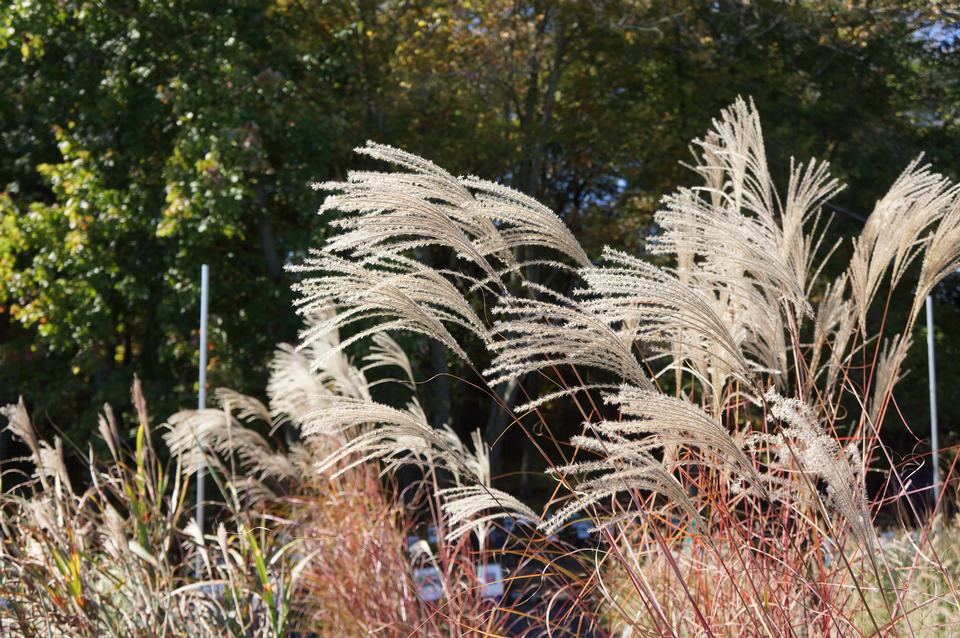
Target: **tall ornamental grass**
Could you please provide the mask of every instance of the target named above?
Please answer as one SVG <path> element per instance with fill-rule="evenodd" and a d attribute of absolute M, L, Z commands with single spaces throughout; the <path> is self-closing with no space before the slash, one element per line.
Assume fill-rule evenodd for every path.
<path fill-rule="evenodd" d="M 280 346 L 273 360 L 267 403 L 223 389 L 218 394 L 220 408 L 172 415 L 159 434 L 175 461 L 165 468 L 156 459 L 145 407 L 134 391 L 140 421 L 134 449 L 127 451 L 108 412 L 102 430 L 113 457 L 104 466 L 90 458 L 89 488 L 76 492 L 63 465 L 61 443 L 39 442 L 21 405 L 7 408 L 11 430 L 28 445 L 36 468 L 28 484 L 3 497 L 3 626 L 24 635 L 202 635 L 447 636 L 568 635 L 678 637 L 949 636 L 960 631 L 953 527 L 939 512 L 918 512 L 911 475 L 884 445 L 884 422 L 902 418 L 893 395 L 923 300 L 960 262 L 960 188 L 919 160 L 910 163 L 875 207 L 858 238 L 830 243 L 828 202 L 843 188 L 823 161 L 792 162 L 779 192 L 768 168 L 759 117 L 751 102 L 736 100 L 691 147 L 698 184 L 664 197 L 643 256 L 606 248 L 595 262 L 555 213 L 520 192 L 473 177 L 455 177 L 425 159 L 372 142 L 357 151 L 392 170 L 352 172 L 345 181 L 315 185 L 329 193 L 321 209 L 337 232 L 293 270 L 305 325 L 298 347 Z M 399 344 L 431 339 L 464 364 L 462 381 L 485 392 L 542 458 L 555 489 L 546 504 L 524 503 L 492 475 L 490 444 L 478 431 L 468 444 L 455 434 L 480 424 L 434 424 L 421 395 L 430 391 Z M 184 504 L 186 477 L 201 467 L 211 467 L 223 497 L 212 529 L 197 530 Z M 580 415 L 579 433 L 562 441 L 550 417 L 565 402 Z M 593 532 L 588 543 L 575 547 L 568 532 L 585 520 Z M 900 512 L 900 524 L 881 531 L 875 521 L 880 510 Z M 487 565 L 504 567 L 500 581 L 491 584 Z M 436 532 L 431 542 L 415 533 L 424 522 Z M 879 493 L 865 488 L 872 472 L 881 476 Z"/>

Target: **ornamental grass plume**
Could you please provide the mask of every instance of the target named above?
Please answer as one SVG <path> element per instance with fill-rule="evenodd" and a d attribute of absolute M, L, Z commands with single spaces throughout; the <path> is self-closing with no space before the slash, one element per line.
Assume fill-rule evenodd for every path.
<path fill-rule="evenodd" d="M 873 595 L 889 575 L 872 520 L 878 504 L 867 501 L 866 478 L 875 455 L 888 456 L 878 434 L 911 339 L 895 337 L 883 349 L 870 317 L 881 289 L 895 295 L 920 270 L 904 334 L 909 334 L 922 298 L 960 259 L 960 242 L 953 241 L 959 188 L 918 160 L 910 164 L 875 208 L 844 267 L 831 261 L 843 240 L 829 244 L 824 207 L 843 187 L 822 161 L 791 162 L 786 193 L 778 193 L 768 166 L 759 115 L 752 102 L 737 100 L 694 145 L 692 168 L 704 184 L 665 196 L 647 250 L 669 262 L 660 266 L 607 247 L 594 264 L 556 216 L 526 197 L 474 177 L 454 177 L 426 160 L 372 142 L 357 152 L 394 165 L 396 172 L 353 172 L 346 181 L 318 185 L 331 193 L 321 210 L 345 230 L 296 271 L 309 275 L 298 284 L 301 307 L 337 313 L 325 326 L 346 327 L 358 319 L 357 338 L 405 331 L 436 340 L 484 378 L 492 393 L 506 382 L 555 386 L 507 409 L 514 424 L 529 414 L 549 431 L 542 409 L 553 402 L 574 401 L 584 416 L 583 433 L 568 440 L 579 460 L 546 457 L 558 489 L 541 516 L 507 493 L 462 474 L 463 485 L 443 492 L 443 512 L 454 521 L 458 537 L 496 518 L 523 512 L 550 535 L 578 514 L 591 520 L 606 542 L 601 565 L 616 564 L 649 618 L 625 618 L 627 629 L 660 635 L 730 635 L 719 623 L 731 610 L 714 610 L 702 577 L 733 579 L 740 635 L 808 635 L 811 617 L 827 636 L 855 630 L 882 636 L 912 630 L 909 594 L 893 590 L 880 610 Z M 413 413 L 359 401 L 320 417 L 321 428 L 344 435 L 343 457 L 387 460 L 387 470 L 398 467 L 390 446 L 405 459 L 452 468 L 438 443 L 435 460 L 398 442 L 403 431 L 428 439 L 428 421 Z M 650 581 L 654 549 L 663 553 L 686 618 L 680 623 L 664 612 Z M 788 574 L 732 577 L 752 568 L 774 569 L 759 552 L 781 551 Z M 694 544 L 703 573 L 693 576 L 681 562 L 683 539 Z M 451 252 L 459 261 L 456 270 L 434 268 L 426 249 Z M 599 399 L 618 409 L 614 419 L 584 408 Z M 756 534 L 782 536 L 786 546 L 774 548 Z M 869 361 L 866 374 L 854 373 L 854 356 Z M 757 580 L 780 578 L 776 587 L 759 585 Z M 567 274 L 544 283 L 547 270 Z M 536 432 L 524 430 L 540 453 Z M 701 583 L 699 590 L 685 585 L 685 577 Z M 850 421 L 850 405 L 864 416 Z M 648 541 L 637 545 L 636 525 Z"/>
<path fill-rule="evenodd" d="M 345 180 L 315 185 L 329 193 L 321 209 L 337 232 L 292 270 L 304 325 L 298 346 L 279 345 L 271 364 L 266 402 L 221 389 L 216 410 L 178 412 L 167 420 L 162 435 L 178 466 L 156 464 L 147 419 L 141 417 L 136 453 L 126 451 L 112 412 L 106 411 L 100 427 L 116 467 L 91 473 L 92 492 L 77 496 L 62 463 L 62 445 L 43 443 L 31 429 L 24 405 L 6 407 L 10 430 L 27 444 L 36 469 L 26 493 L 4 500 L 4 571 L 24 582 L 1 593 L 23 602 L 19 614 L 0 607 L 0 618 L 26 635 L 79 622 L 76 635 L 123 634 L 135 617 L 199 635 L 222 622 L 233 631 L 274 635 L 293 630 L 327 636 L 573 635 L 666 637 L 902 637 L 951 635 L 960 628 L 960 606 L 949 527 L 935 527 L 907 499 L 911 484 L 884 444 L 883 432 L 923 298 L 960 263 L 960 188 L 917 158 L 879 201 L 859 237 L 829 243 L 827 205 L 843 187 L 822 161 L 791 162 L 785 192 L 778 191 L 768 163 L 759 113 L 752 102 L 738 98 L 693 145 L 691 169 L 702 183 L 664 196 L 644 256 L 606 247 L 594 260 L 556 214 L 524 194 L 476 177 L 457 177 L 416 155 L 372 142 L 356 151 L 393 169 L 351 172 Z M 500 439 L 484 440 L 474 423 L 445 423 L 419 395 L 429 388 L 407 350 L 425 339 L 441 347 L 540 456 L 555 490 L 545 504 L 524 502 L 490 465 Z M 203 466 L 212 468 L 224 505 L 214 535 L 184 523 L 185 473 Z M 581 418 L 579 431 L 562 441 L 552 420 L 566 404 Z M 122 557 L 128 585 L 96 589 L 87 582 L 116 582 L 103 557 Z M 206 579 L 230 594 L 211 596 L 184 568 L 199 555 Z M 898 505 L 907 512 L 899 530 L 878 530 L 877 515 Z M 52 612 L 36 596 L 48 580 L 58 596 Z M 906 296 L 904 325 L 894 325 L 890 301 Z M 418 524 L 431 526 L 427 540 L 413 534 Z M 884 486 L 874 494 L 867 489 L 873 474 Z M 503 570 L 491 584 L 487 567 Z"/>

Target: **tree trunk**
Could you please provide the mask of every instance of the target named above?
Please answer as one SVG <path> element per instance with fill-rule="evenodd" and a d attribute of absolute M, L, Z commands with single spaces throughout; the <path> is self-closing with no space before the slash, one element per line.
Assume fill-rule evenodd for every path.
<path fill-rule="evenodd" d="M 267 273 L 270 279 L 276 283 L 280 283 L 283 278 L 283 268 L 276 249 L 276 241 L 273 228 L 264 205 L 265 199 L 262 189 L 258 189 L 256 200 L 260 210 L 258 218 L 258 225 L 262 252 Z"/>

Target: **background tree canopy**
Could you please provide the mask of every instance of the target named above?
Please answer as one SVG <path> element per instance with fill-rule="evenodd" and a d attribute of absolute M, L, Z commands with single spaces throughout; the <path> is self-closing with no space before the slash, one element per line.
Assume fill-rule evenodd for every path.
<path fill-rule="evenodd" d="M 123 404 L 133 374 L 141 375 L 153 410 L 160 417 L 195 401 L 200 263 L 212 264 L 211 383 L 259 395 L 265 384 L 266 362 L 276 343 L 297 339 L 285 263 L 296 262 L 323 238 L 325 219 L 314 214 L 323 196 L 308 188 L 309 181 L 337 178 L 361 164 L 350 149 L 370 138 L 429 157 L 450 170 L 501 180 L 552 206 L 595 254 L 606 244 L 638 251 L 651 229 L 651 217 L 662 194 L 691 179 L 684 166 L 688 140 L 704 133 L 714 115 L 738 95 L 753 96 L 764 118 L 774 172 L 785 178 L 791 155 L 826 159 L 849 188 L 839 197 L 833 229 L 839 237 L 856 232 L 882 190 L 921 151 L 943 173 L 960 178 L 960 62 L 956 3 L 830 0 L 804 2 L 651 0 L 422 2 L 358 0 L 118 1 L 15 0 L 0 9 L 0 397 L 27 396 L 37 423 L 64 430 L 69 441 L 83 449 L 102 402 Z M 475 397 L 455 396 L 446 373 L 460 375 L 439 347 L 424 343 L 418 365 L 430 381 L 431 414 L 465 431 L 476 427 Z M 958 293 L 944 289 L 937 304 L 944 429 L 955 442 L 960 408 L 949 399 L 958 379 Z M 926 361 L 920 334 L 898 401 L 917 437 L 926 437 Z M 501 436 L 505 424 L 485 415 L 488 437 Z M 907 453 L 918 440 L 901 428 L 898 446 Z M 508 463 L 527 466 L 525 453 Z"/>

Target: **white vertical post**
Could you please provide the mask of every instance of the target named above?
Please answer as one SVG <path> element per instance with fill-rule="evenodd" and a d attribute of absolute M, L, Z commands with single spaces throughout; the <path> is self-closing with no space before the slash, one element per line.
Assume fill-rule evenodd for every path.
<path fill-rule="evenodd" d="M 206 396 L 207 343 L 208 304 L 209 296 L 209 265 L 203 264 L 201 270 L 200 332 L 199 355 L 199 377 L 198 410 L 205 410 Z M 201 466 L 197 473 L 196 508 L 196 523 L 202 536 L 204 528 L 204 470 Z M 198 552 L 196 564 L 196 573 L 199 578 L 201 567 L 200 555 Z"/>
<path fill-rule="evenodd" d="M 930 413 L 932 461 L 933 496 L 935 505 L 939 500 L 939 489 L 938 440 L 938 424 L 937 405 L 935 359 L 935 348 L 933 306 L 932 298 L 929 294 L 926 298 L 927 339 L 928 369 Z"/>

